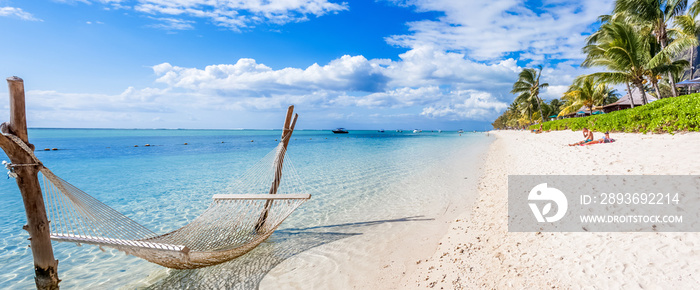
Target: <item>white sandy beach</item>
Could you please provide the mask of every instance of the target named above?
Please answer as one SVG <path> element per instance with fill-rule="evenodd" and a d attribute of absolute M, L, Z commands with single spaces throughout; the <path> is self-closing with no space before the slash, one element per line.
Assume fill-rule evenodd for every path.
<path fill-rule="evenodd" d="M 415 272 L 407 274 L 401 285 L 387 284 L 382 288 L 491 289 L 542 289 L 546 288 L 627 289 L 690 289 L 700 287 L 700 233 L 508 233 L 507 228 L 507 176 L 517 174 L 544 174 L 599 175 L 612 174 L 677 175 L 700 174 L 700 134 L 696 133 L 670 135 L 612 134 L 618 143 L 570 147 L 566 144 L 583 139 L 580 132 L 564 131 L 536 134 L 523 131 L 492 131 L 498 138 L 490 147 L 482 177 L 478 186 L 479 196 L 471 211 L 466 211 L 452 222 L 447 233 L 440 241 L 434 254 L 430 257 L 420 261 Z M 595 138 L 602 138 L 598 132 Z"/>

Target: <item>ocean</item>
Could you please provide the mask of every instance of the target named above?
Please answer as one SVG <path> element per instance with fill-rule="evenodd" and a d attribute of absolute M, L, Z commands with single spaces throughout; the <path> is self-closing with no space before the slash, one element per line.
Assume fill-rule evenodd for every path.
<path fill-rule="evenodd" d="M 241 288 L 257 288 L 269 272 L 286 272 L 286 261 L 311 249 L 322 248 L 332 253 L 345 240 L 360 243 L 356 236 L 372 237 L 371 229 L 428 220 L 456 202 L 468 198 L 464 192 L 471 189 L 451 185 L 455 179 L 477 179 L 476 167 L 491 140 L 485 133 L 430 132 L 352 131 L 348 134 L 334 134 L 327 130 L 296 130 L 289 145 L 288 154 L 312 197 L 286 220 L 272 237 L 252 252 L 236 260 L 213 267 L 196 270 L 176 271 L 167 269 L 111 249 L 102 250 L 95 246 L 54 242 L 54 255 L 59 261 L 59 275 L 63 289 L 110 288 Z M 38 158 L 58 176 L 157 233 L 164 233 L 180 227 L 197 217 L 210 203 L 212 194 L 225 193 L 226 186 L 277 146 L 282 130 L 33 129 L 29 129 L 30 142 L 35 145 Z M 0 289 L 26 289 L 34 287 L 32 258 L 27 233 L 21 229 L 26 222 L 22 200 L 14 180 L 2 177 L 0 183 Z M 286 283 L 283 273 L 277 273 L 273 282 Z M 392 233 L 397 239 L 404 228 L 396 227 Z M 372 253 L 346 254 L 356 256 L 369 255 Z"/>

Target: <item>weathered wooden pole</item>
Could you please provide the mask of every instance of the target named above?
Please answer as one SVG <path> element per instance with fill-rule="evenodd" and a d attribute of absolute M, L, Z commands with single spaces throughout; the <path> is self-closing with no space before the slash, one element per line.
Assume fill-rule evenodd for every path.
<path fill-rule="evenodd" d="M 275 168 L 275 175 L 270 189 L 268 194 L 276 194 L 281 181 L 283 164 L 286 150 L 295 126 L 298 115 L 294 114 L 294 118 L 292 119 L 294 106 L 292 104 L 288 109 L 280 142 L 282 143 L 282 149 L 278 153 L 275 160 L 276 161 Z M 262 214 L 255 227 L 256 231 L 260 230 L 264 224 L 268 216 L 269 211 L 272 205 L 272 200 L 267 200 Z"/>
<path fill-rule="evenodd" d="M 279 151 L 277 157 L 276 156 L 275 175 L 274 180 L 269 192 L 269 194 L 276 194 L 282 177 L 282 171 L 284 159 L 286 152 L 287 147 L 291 138 L 298 115 L 294 115 L 293 121 L 292 118 L 293 110 L 294 106 L 293 105 L 288 108 L 287 115 L 285 121 L 284 127 L 281 139 L 282 145 L 282 150 Z"/>
<path fill-rule="evenodd" d="M 57 272 L 58 261 L 54 257 L 50 237 L 50 229 L 40 185 L 38 178 L 39 166 L 26 151 L 8 137 L 0 134 L 0 146 L 10 159 L 13 165 L 12 169 L 16 175 L 16 181 L 23 199 L 28 223 L 23 228 L 29 232 L 30 247 L 32 251 L 35 269 L 35 282 L 37 289 L 59 289 L 59 280 Z M 28 137 L 26 119 L 24 85 L 22 79 L 17 77 L 7 78 L 10 98 L 10 122 L 1 124 L 0 129 L 4 133 L 9 133 L 19 137 L 32 151 L 35 147 L 28 142 Z"/>

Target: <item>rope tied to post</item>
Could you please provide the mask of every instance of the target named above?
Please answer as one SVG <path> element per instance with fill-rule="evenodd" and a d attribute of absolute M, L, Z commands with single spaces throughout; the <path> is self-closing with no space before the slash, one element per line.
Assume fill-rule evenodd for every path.
<path fill-rule="evenodd" d="M 11 178 L 17 178 L 17 175 L 14 170 L 15 167 L 21 167 L 40 166 L 44 166 L 40 163 L 22 164 L 15 164 L 2 160 L 2 165 L 8 170 L 7 174 L 8 176 L 8 180 L 11 176 Z"/>
<path fill-rule="evenodd" d="M 0 132 L 0 133 L 11 140 L 27 153 L 32 159 L 36 163 L 15 164 L 5 161 L 2 162 L 3 166 L 8 170 L 8 178 L 17 178 L 18 175 L 14 172 L 14 167 L 26 167 L 37 166 L 41 168 L 44 167 L 41 161 L 34 155 L 33 151 L 28 144 L 24 142 L 21 138 L 13 134 L 8 133 L 4 132 Z"/>

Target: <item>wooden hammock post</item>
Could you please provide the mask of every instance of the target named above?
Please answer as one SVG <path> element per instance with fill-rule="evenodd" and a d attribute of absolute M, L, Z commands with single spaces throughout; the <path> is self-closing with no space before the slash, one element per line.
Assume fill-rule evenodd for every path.
<path fill-rule="evenodd" d="M 11 163 L 18 166 L 13 166 L 13 172 L 17 174 L 16 181 L 23 199 L 28 223 L 23 228 L 29 232 L 30 247 L 33 255 L 35 274 L 35 282 L 37 289 L 59 289 L 59 280 L 57 272 L 58 261 L 54 257 L 50 237 L 50 229 L 38 176 L 39 167 L 28 153 L 6 136 L 0 134 L 0 146 L 10 159 Z M 11 133 L 18 137 L 33 150 L 34 146 L 28 142 L 28 137 L 26 120 L 24 87 L 23 80 L 17 77 L 7 78 L 10 100 L 10 122 L 3 123 L 0 127 L 3 133 Z"/>
<path fill-rule="evenodd" d="M 276 194 L 281 181 L 284 158 L 286 150 L 295 126 L 298 115 L 294 114 L 293 120 L 292 116 L 294 108 L 292 104 L 288 109 L 281 138 L 282 148 L 276 157 L 275 171 L 275 175 L 270 189 L 269 194 Z M 259 231 L 263 226 L 266 221 L 270 209 L 272 204 L 272 200 L 267 200 L 263 211 L 255 227 L 256 231 Z"/>

